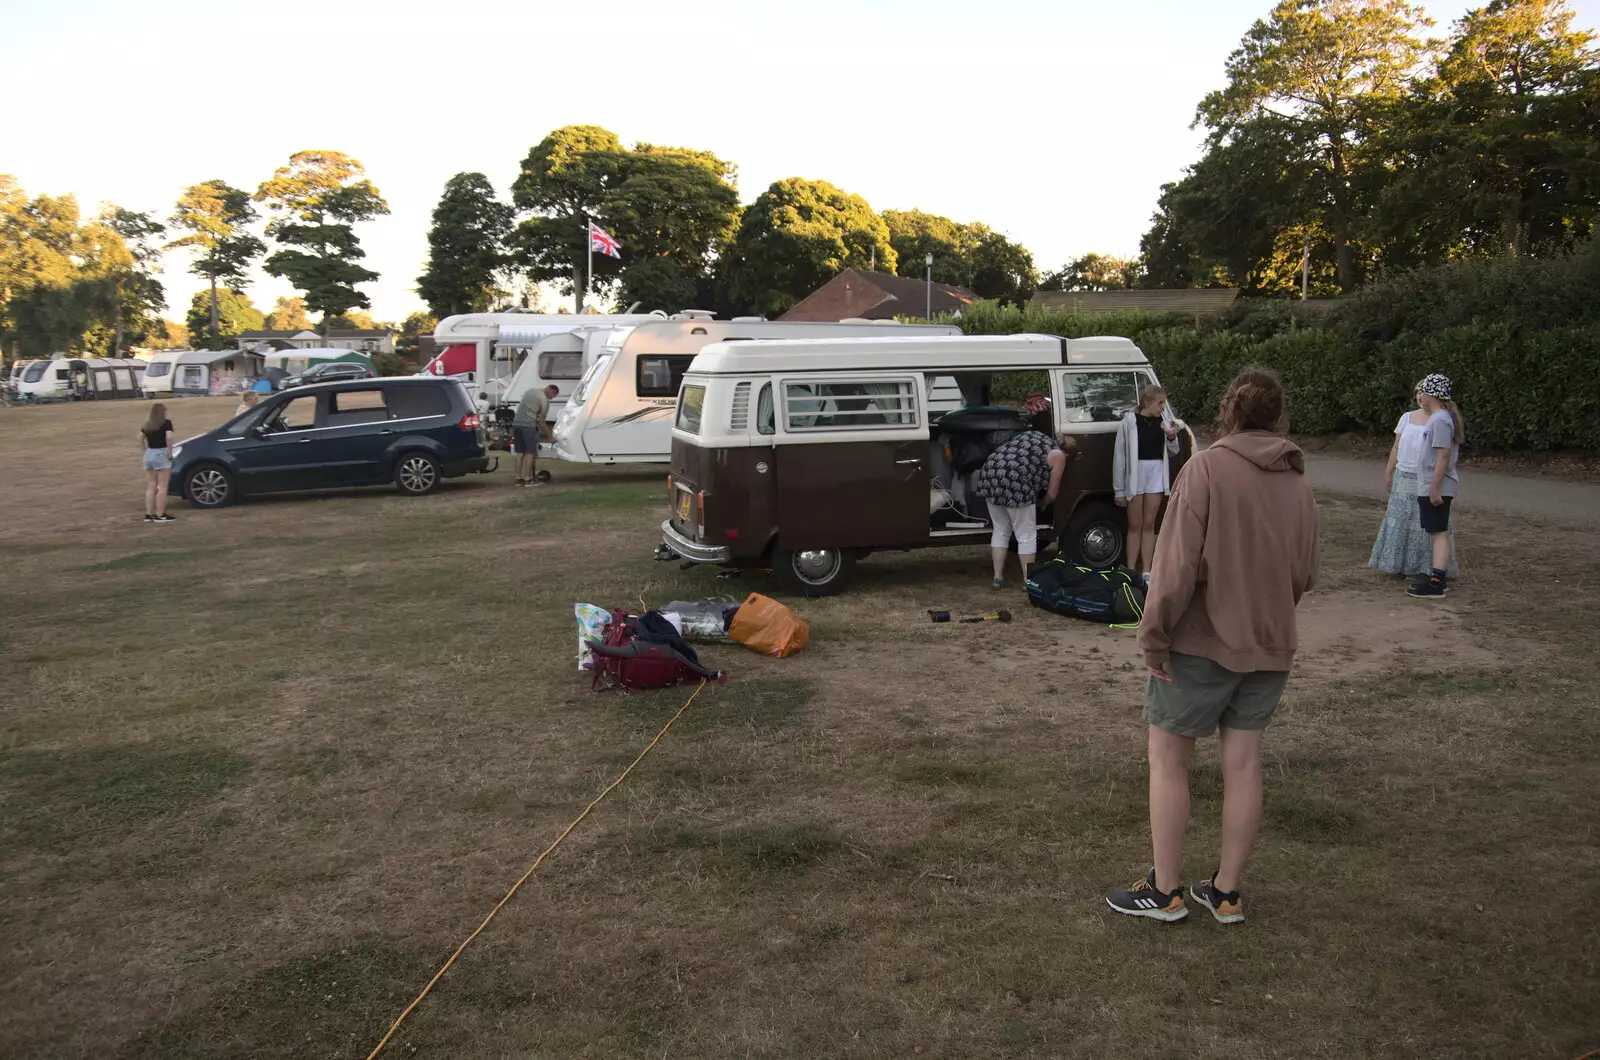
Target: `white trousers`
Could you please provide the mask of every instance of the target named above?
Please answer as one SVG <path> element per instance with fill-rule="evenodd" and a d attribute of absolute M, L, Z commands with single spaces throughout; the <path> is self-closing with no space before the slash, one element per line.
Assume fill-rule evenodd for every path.
<path fill-rule="evenodd" d="M 1019 555 L 1037 555 L 1037 510 L 1033 504 L 1009 508 L 1001 507 L 991 502 L 988 508 L 993 527 L 991 545 L 996 548 L 1006 548 L 1015 534 Z"/>

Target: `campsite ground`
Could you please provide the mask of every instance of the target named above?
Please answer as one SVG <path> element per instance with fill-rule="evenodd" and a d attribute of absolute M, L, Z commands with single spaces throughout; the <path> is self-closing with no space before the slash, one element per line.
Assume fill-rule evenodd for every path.
<path fill-rule="evenodd" d="M 1130 636 L 1035 612 L 990 592 L 979 552 L 872 557 L 851 595 L 802 603 L 813 643 L 788 661 L 708 648 L 733 680 L 705 691 L 660 746 L 548 861 L 411 1016 L 384 1056 L 740 1056 L 1573 1057 L 1600 1044 L 1600 834 L 1594 531 L 1483 513 L 1466 497 L 1459 519 L 1465 576 L 1446 604 L 1414 602 L 1364 566 L 1378 504 L 1323 496 L 1325 583 L 1303 607 L 1303 664 L 1267 742 L 1267 823 L 1248 881 L 1249 924 L 1226 930 L 1202 915 L 1175 929 L 1111 916 L 1101 894 L 1147 865 L 1139 671 Z M 0 699 L 0 1054 L 18 1057 L 361 1057 L 533 857 L 635 755 L 688 692 L 596 696 L 574 670 L 574 600 L 615 606 L 769 587 L 758 575 L 729 582 L 651 562 L 663 492 L 658 471 L 555 468 L 555 487 L 518 491 L 505 473 L 458 482 L 423 500 L 370 491 L 266 499 L 144 526 L 132 436 L 142 403 L 0 410 L 0 658 L 6 677 Z M 1220 790 L 1214 745 L 1197 755 L 1190 876 L 1212 866 Z M 1019 617 L 1012 625 L 929 625 L 928 607 L 975 614 L 1005 602 Z M 232 402 L 200 398 L 173 406 L 180 435 L 221 421 Z"/>

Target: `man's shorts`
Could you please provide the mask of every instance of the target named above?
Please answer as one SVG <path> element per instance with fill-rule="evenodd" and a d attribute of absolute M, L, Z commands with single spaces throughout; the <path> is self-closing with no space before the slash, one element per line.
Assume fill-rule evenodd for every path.
<path fill-rule="evenodd" d="M 518 454 L 526 454 L 537 455 L 540 442 L 540 431 L 535 428 L 513 427 L 513 442 L 515 450 Z"/>
<path fill-rule="evenodd" d="M 1266 728 L 1283 694 L 1289 674 L 1282 671 L 1232 672 L 1205 658 L 1174 653 L 1168 668 L 1176 684 L 1170 685 L 1151 677 L 1148 682 L 1143 715 L 1145 721 L 1176 735 L 1199 738 L 1212 735 L 1218 727 L 1243 730 L 1258 730 Z"/>
<path fill-rule="evenodd" d="M 1419 496 L 1420 522 L 1423 532 L 1431 534 L 1448 532 L 1450 528 L 1450 512 L 1453 498 L 1446 496 L 1441 498 L 1442 504 L 1434 506 L 1427 495 Z"/>

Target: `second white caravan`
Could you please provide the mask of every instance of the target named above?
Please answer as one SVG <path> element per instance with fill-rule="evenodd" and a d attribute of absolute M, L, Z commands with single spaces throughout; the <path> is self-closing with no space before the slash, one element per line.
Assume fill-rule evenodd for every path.
<path fill-rule="evenodd" d="M 584 463 L 656 463 L 670 460 L 671 434 L 681 379 L 700 349 L 709 343 L 783 339 L 883 337 L 890 328 L 897 334 L 960 334 L 956 326 L 904 324 L 893 322 L 776 322 L 750 319 L 714 320 L 699 317 L 644 323 L 589 336 L 589 343 L 598 350 L 584 355 L 589 364 L 576 390 L 560 411 L 554 429 L 554 455 L 561 460 Z M 961 407 L 960 394 L 953 379 L 940 379 L 930 397 L 930 407 Z"/>

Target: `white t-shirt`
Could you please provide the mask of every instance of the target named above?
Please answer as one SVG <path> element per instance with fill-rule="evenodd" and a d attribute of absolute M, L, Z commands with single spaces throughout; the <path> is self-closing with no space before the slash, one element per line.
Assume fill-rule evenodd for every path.
<path fill-rule="evenodd" d="M 1428 423 L 1418 424 L 1412 422 L 1412 412 L 1407 412 L 1400 419 L 1395 430 L 1400 439 L 1397 463 L 1397 469 L 1403 473 L 1416 474 L 1428 456 Z"/>

